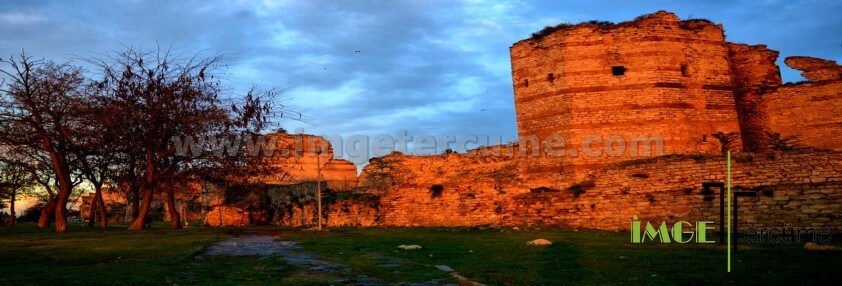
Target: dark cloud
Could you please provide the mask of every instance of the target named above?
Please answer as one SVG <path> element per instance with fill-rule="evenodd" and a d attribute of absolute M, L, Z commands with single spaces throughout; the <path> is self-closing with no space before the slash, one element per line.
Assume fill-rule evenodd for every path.
<path fill-rule="evenodd" d="M 185 51 L 208 53 L 222 52 L 231 56 L 230 77 L 235 89 L 243 90 L 251 85 L 285 88 L 291 104 L 313 118 L 314 125 L 291 121 L 285 121 L 287 129 L 303 128 L 308 132 L 323 134 L 393 134 L 400 129 L 437 136 L 470 134 L 510 136 L 516 134 L 508 46 L 546 25 L 595 19 L 619 22 L 659 10 L 669 10 L 684 18 L 707 18 L 724 24 L 729 41 L 763 44 L 781 51 L 781 56 L 808 55 L 840 60 L 842 20 L 839 3 L 830 1 L 706 1 L 702 3 L 667 1 L 599 1 L 520 1 L 500 2 L 476 0 L 468 1 L 267 1 L 98 1 L 81 3 L 60 1 L 0 2 L 0 55 L 9 56 L 23 48 L 33 55 L 61 61 L 81 55 L 120 49 L 121 44 L 153 48 L 157 45 L 173 46 Z M 801 76 L 781 65 L 786 81 L 798 81 Z"/>

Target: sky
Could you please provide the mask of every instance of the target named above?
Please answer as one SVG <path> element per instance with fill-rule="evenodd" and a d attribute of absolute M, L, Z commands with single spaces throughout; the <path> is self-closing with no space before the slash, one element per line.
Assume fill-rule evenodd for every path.
<path fill-rule="evenodd" d="M 243 92 L 251 86 L 283 89 L 287 107 L 305 113 L 307 121 L 281 120 L 281 126 L 287 130 L 322 135 L 395 135 L 398 130 L 407 130 L 409 135 L 462 136 L 467 134 L 508 137 L 517 135 L 508 48 L 514 43 L 549 25 L 597 20 L 620 22 L 661 10 L 673 12 L 681 18 L 706 18 L 723 25 L 730 42 L 766 45 L 781 52 L 779 62 L 785 82 L 803 80 L 800 75 L 783 64 L 784 57 L 804 55 L 842 61 L 842 1 L 753 0 L 749 1 L 560 1 L 438 1 L 434 0 L 406 1 L 389 0 L 371 1 L 266 0 L 254 1 L 0 1 L 0 56 L 6 58 L 24 49 L 30 55 L 62 62 L 130 46 L 148 49 L 171 46 L 180 51 L 208 54 L 220 53 L 228 56 L 227 76 L 233 91 Z"/>

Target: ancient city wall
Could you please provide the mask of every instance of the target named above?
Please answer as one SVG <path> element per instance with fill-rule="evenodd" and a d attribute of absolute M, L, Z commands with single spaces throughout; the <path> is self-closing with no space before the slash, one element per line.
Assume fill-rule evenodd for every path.
<path fill-rule="evenodd" d="M 522 145 L 525 137 L 536 136 L 543 140 L 554 134 L 563 136 L 569 148 L 582 150 L 583 139 L 589 135 L 620 135 L 629 143 L 632 136 L 661 136 L 665 154 L 697 153 L 701 150 L 710 150 L 703 141 L 706 136 L 719 131 L 736 133 L 739 129 L 732 88 L 727 46 L 721 26 L 702 20 L 680 21 L 673 13 L 659 12 L 632 21 L 618 24 L 588 23 L 559 27 L 543 36 L 521 41 L 510 47 L 518 128 Z M 523 174 L 532 177 L 528 183 L 561 186 L 568 184 L 571 178 L 582 179 L 586 173 L 607 163 L 637 158 L 638 154 L 627 153 L 620 156 L 569 156 L 561 160 L 557 158 L 532 158 L 524 163 Z"/>
<path fill-rule="evenodd" d="M 729 57 L 737 113 L 740 124 L 740 130 L 743 144 L 746 150 L 755 152 L 766 149 L 764 141 L 766 137 L 766 119 L 760 109 L 760 105 L 764 99 L 763 95 L 776 89 L 782 84 L 779 68 L 776 63 L 779 52 L 769 49 L 764 45 L 749 45 L 728 43 Z"/>
<path fill-rule="evenodd" d="M 785 85 L 762 96 L 762 100 L 757 108 L 764 121 L 764 128 L 770 132 L 779 133 L 784 136 L 796 136 L 805 145 L 838 150 L 842 150 L 842 117 L 840 113 L 842 109 L 842 67 L 832 61 L 805 57 L 790 57 L 785 61 L 790 67 L 804 71 L 802 74 L 811 81 Z"/>
<path fill-rule="evenodd" d="M 628 162 L 608 167 L 588 183 L 589 187 L 552 193 L 525 194 L 514 197 L 510 217 L 504 224 L 521 225 L 533 224 L 618 230 L 627 229 L 631 216 L 638 215 L 642 220 L 657 221 L 719 221 L 719 192 L 704 193 L 700 183 L 704 181 L 724 182 L 726 178 L 726 162 L 722 156 L 690 158 L 686 157 L 660 158 L 643 162 Z M 732 164 L 732 181 L 733 191 L 753 192 L 757 196 L 740 198 L 740 227 L 778 227 L 785 223 L 801 226 L 828 227 L 833 230 L 842 229 L 842 222 L 833 219 L 842 212 L 842 157 L 841 153 L 807 152 L 790 154 L 766 155 L 754 157 L 735 157 Z"/>
<path fill-rule="evenodd" d="M 475 182 L 439 178 L 443 188 L 437 196 L 426 186 L 398 186 L 382 196 L 380 209 L 383 220 L 381 225 L 400 226 L 465 226 L 488 225 L 525 226 L 531 225 L 618 230 L 627 229 L 632 216 L 637 215 L 643 220 L 656 221 L 719 221 L 719 192 L 705 193 L 701 187 L 703 181 L 726 181 L 725 161 L 723 156 L 667 156 L 658 158 L 614 164 L 604 169 L 595 176 L 566 189 L 536 188 L 524 193 L 501 192 L 492 185 L 480 179 Z M 842 230 L 842 223 L 835 219 L 842 211 L 842 155 L 837 152 L 806 152 L 734 157 L 732 171 L 732 183 L 734 191 L 754 192 L 756 197 L 740 198 L 740 227 L 778 227 L 785 223 L 800 226 L 828 227 L 832 230 Z"/>
<path fill-rule="evenodd" d="M 764 96 L 764 100 L 760 107 L 766 122 L 766 127 L 769 131 L 779 133 L 785 136 L 793 135 L 802 140 L 802 144 L 823 148 L 842 150 L 842 117 L 839 113 L 842 109 L 842 81 L 819 83 L 803 83 L 795 85 L 784 86 L 773 92 Z"/>
<path fill-rule="evenodd" d="M 264 180 L 265 184 L 274 184 L 285 185 L 303 182 L 317 181 L 319 169 L 321 167 L 321 178 L 326 187 L 336 190 L 350 190 L 358 185 L 356 166 L 348 160 L 334 158 L 333 148 L 328 140 L 320 136 L 305 134 L 294 134 L 274 133 L 267 136 L 267 143 L 276 143 L 276 148 L 272 157 L 266 157 L 273 163 L 281 166 L 284 171 Z"/>
<path fill-rule="evenodd" d="M 404 176 L 400 183 L 389 186 L 385 193 L 365 198 L 348 197 L 325 201 L 325 225 L 332 226 L 474 226 L 484 225 L 507 226 L 545 226 L 615 230 L 627 230 L 630 219 L 636 215 L 642 220 L 655 222 L 696 221 L 719 221 L 719 190 L 706 191 L 700 186 L 703 181 L 726 181 L 726 163 L 723 155 L 674 155 L 615 163 L 601 169 L 589 178 L 562 189 L 548 187 L 526 188 L 517 176 L 513 157 L 450 154 L 434 156 L 414 156 L 392 154 L 394 168 Z M 740 230 L 750 227 L 781 227 L 784 223 L 804 227 L 826 227 L 834 231 L 842 230 L 842 222 L 837 219 L 842 210 L 842 153 L 831 151 L 805 151 L 756 155 L 738 154 L 732 160 L 732 184 L 734 192 L 750 192 L 755 196 L 740 198 Z M 224 206 L 208 213 L 206 222 L 213 225 L 246 225 L 255 223 L 259 212 Z M 312 226 L 316 223 L 315 206 L 312 201 L 290 207 L 272 223 L 293 226 Z"/>
<path fill-rule="evenodd" d="M 727 43 L 721 26 L 705 20 L 682 20 L 664 11 L 619 24 L 592 22 L 548 28 L 510 47 L 519 143 L 479 148 L 464 154 L 449 153 L 431 156 L 413 156 L 395 153 L 371 160 L 358 179 L 352 163 L 334 158 L 325 138 L 306 135 L 279 135 L 286 146 L 300 140 L 312 143 L 290 156 L 272 159 L 292 169 L 266 183 L 285 186 L 314 181 L 319 167 L 329 188 L 336 190 L 325 204 L 327 226 L 526 226 L 531 225 L 626 230 L 633 215 L 647 221 L 719 221 L 719 192 L 702 189 L 701 182 L 726 181 L 726 162 L 714 133 L 740 132 L 740 137 L 731 148 L 735 152 L 732 171 L 733 191 L 754 194 L 740 199 L 739 228 L 792 226 L 827 227 L 834 231 L 842 230 L 842 148 L 842 76 L 842 67 L 832 61 L 805 57 L 787 57 L 786 64 L 801 71 L 810 82 L 782 85 L 779 68 L 775 63 L 779 53 L 764 46 Z M 315 225 L 314 200 L 301 200 L 299 196 L 280 200 L 297 202 L 274 214 L 272 223 L 296 226 Z M 221 225 L 255 224 L 265 214 L 252 206 L 235 208 L 229 205 L 215 209 L 206 218 L 217 218 Z M 770 150 L 767 138 L 770 133 L 796 137 L 808 148 L 792 152 Z M 564 139 L 563 156 L 547 156 L 545 142 L 556 135 Z M 617 147 L 604 142 L 613 137 L 623 139 L 624 154 L 608 156 L 608 149 Z M 661 144 L 663 153 L 635 153 Z M 315 146 L 322 146 L 323 153 L 316 157 Z M 299 193 L 312 193 L 312 186 L 301 189 Z M 583 154 L 585 150 L 598 151 L 596 156 Z M 585 138 L 597 139 L 585 147 Z"/>
<path fill-rule="evenodd" d="M 328 227 L 357 227 L 374 226 L 379 223 L 378 205 L 370 202 L 351 198 L 324 203 L 323 207 L 324 217 L 323 224 Z M 266 214 L 265 210 L 248 209 L 231 205 L 217 206 L 207 213 L 205 217 L 205 224 L 212 226 L 242 226 L 260 224 L 262 217 Z M 314 226 L 318 224 L 317 207 L 314 201 L 299 205 L 293 205 L 286 211 L 277 215 L 272 222 L 262 222 L 280 225 L 298 227 Z"/>

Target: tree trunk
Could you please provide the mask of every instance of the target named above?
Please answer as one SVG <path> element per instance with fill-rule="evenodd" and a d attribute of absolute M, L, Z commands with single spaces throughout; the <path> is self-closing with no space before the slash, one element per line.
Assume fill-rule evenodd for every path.
<path fill-rule="evenodd" d="M 101 187 L 100 189 L 100 194 L 99 198 L 100 199 L 95 202 L 99 205 L 98 206 L 100 216 L 99 219 L 99 223 L 100 227 L 105 228 L 107 227 L 108 220 L 107 215 L 107 210 L 104 201 L 103 196 L 101 192 Z"/>
<path fill-rule="evenodd" d="M 16 198 L 16 194 L 17 190 L 13 190 L 11 193 L 10 202 L 10 209 L 9 226 L 13 226 L 15 225 L 16 215 L 15 206 Z"/>
<path fill-rule="evenodd" d="M 67 205 L 71 191 L 72 187 L 69 179 L 65 179 L 60 184 L 60 190 L 56 201 L 55 210 L 55 214 L 56 232 L 66 232 L 67 228 Z"/>
<path fill-rule="evenodd" d="M 177 229 L 181 228 L 180 214 L 176 208 L 175 201 L 174 192 L 174 188 L 171 180 L 166 187 L 167 197 L 167 202 L 170 219 L 171 227 Z"/>
<path fill-rule="evenodd" d="M 133 185 L 131 186 L 132 198 L 133 202 L 132 203 L 131 221 L 137 220 L 139 212 L 140 206 L 140 194 L 139 189 L 137 186 Z"/>
<path fill-rule="evenodd" d="M 144 229 L 146 222 L 148 214 L 156 187 L 153 185 L 145 188 L 138 212 L 137 211 L 137 216 L 133 221 L 129 228 L 131 230 L 140 230 Z"/>
<path fill-rule="evenodd" d="M 47 203 L 42 210 L 41 215 L 39 218 L 38 227 L 41 228 L 45 228 L 50 227 L 52 220 L 53 222 L 55 211 L 55 206 L 56 200 L 55 196 L 50 196 Z"/>
<path fill-rule="evenodd" d="M 98 202 L 101 197 L 101 195 L 100 188 L 95 185 L 95 190 L 96 188 L 95 194 L 90 203 L 91 204 L 89 216 L 88 226 L 91 227 L 94 225 L 96 218 L 96 214 L 98 206 Z"/>
<path fill-rule="evenodd" d="M 182 216 L 183 222 L 182 220 L 183 226 L 189 226 L 189 222 L 188 221 L 189 217 L 189 213 L 187 207 L 187 202 L 182 200 L 181 207 L 180 211 L 181 209 L 180 215 Z"/>

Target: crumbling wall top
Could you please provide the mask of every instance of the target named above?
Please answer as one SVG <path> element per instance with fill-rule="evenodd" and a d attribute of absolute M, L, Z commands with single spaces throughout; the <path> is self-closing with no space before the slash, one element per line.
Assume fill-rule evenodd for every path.
<path fill-rule="evenodd" d="M 555 26 L 548 26 L 541 30 L 532 34 L 532 37 L 518 42 L 534 40 L 535 41 L 540 40 L 545 37 L 559 31 L 568 31 L 581 28 L 588 28 L 596 30 L 612 30 L 617 28 L 630 27 L 665 26 L 673 26 L 688 30 L 698 30 L 713 27 L 721 30 L 721 25 L 713 23 L 712 21 L 705 19 L 692 19 L 680 20 L 678 16 L 673 13 L 661 10 L 655 13 L 642 15 L 632 20 L 619 23 L 615 23 L 607 21 L 588 21 L 577 24 L 567 23 L 562 23 Z"/>
<path fill-rule="evenodd" d="M 838 65 L 835 61 L 816 58 L 803 56 L 793 56 L 785 59 L 785 63 L 790 67 L 802 71 L 802 76 L 813 82 L 817 82 L 838 80 L 842 80 L 842 66 Z"/>

